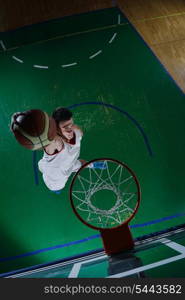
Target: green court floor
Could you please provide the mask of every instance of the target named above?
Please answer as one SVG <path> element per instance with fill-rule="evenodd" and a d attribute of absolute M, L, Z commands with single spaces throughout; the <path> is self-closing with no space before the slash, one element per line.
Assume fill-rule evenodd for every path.
<path fill-rule="evenodd" d="M 165 278 L 184 277 L 185 249 L 184 245 L 185 239 L 185 231 L 181 228 L 174 230 L 170 233 L 159 234 L 157 238 L 150 239 L 146 239 L 141 242 L 135 241 L 135 248 L 132 250 L 123 252 L 123 253 L 111 256 L 107 256 L 104 252 L 99 252 L 72 259 L 68 261 L 58 262 L 30 270 L 25 270 L 15 274 L 8 274 L 8 277 L 15 278 L 103 278 L 107 277 L 116 278 L 130 277 L 132 278 L 161 277 Z"/>
<path fill-rule="evenodd" d="M 184 137 L 185 125 L 185 97 L 157 59 L 141 38 L 117 8 L 65 18 L 33 26 L 0 35 L 0 72 L 1 76 L 0 105 L 1 112 L 0 123 L 0 159 L 1 171 L 0 176 L 1 192 L 0 203 L 1 207 L 0 214 L 1 245 L 0 252 L 0 273 L 6 272 L 35 265 L 42 264 L 102 247 L 101 238 L 93 238 L 98 232 L 87 227 L 80 222 L 73 213 L 69 200 L 69 188 L 71 177 L 61 195 L 54 195 L 46 188 L 36 167 L 37 163 L 43 152 L 34 153 L 21 147 L 15 140 L 9 128 L 11 115 L 15 112 L 36 108 L 44 110 L 50 114 L 58 106 L 70 107 L 74 114 L 74 121 L 83 128 L 84 134 L 81 150 L 81 158 L 88 160 L 100 157 L 112 157 L 124 162 L 135 172 L 141 185 L 142 199 L 138 213 L 131 223 L 133 236 L 137 237 L 184 223 L 185 219 L 184 198 L 184 176 L 185 162 L 184 153 L 185 141 Z"/>

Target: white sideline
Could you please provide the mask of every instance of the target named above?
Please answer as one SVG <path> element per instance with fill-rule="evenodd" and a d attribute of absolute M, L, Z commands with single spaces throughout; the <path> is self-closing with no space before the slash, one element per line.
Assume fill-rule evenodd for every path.
<path fill-rule="evenodd" d="M 103 256 L 87 260 L 83 261 L 79 263 L 74 264 L 74 265 L 68 277 L 69 278 L 77 278 L 81 267 L 84 264 L 91 263 L 91 262 L 99 260 L 106 258 L 107 258 L 107 255 L 103 255 Z"/>
<path fill-rule="evenodd" d="M 30 275 L 35 273 L 39 273 L 45 271 L 49 271 L 53 269 L 57 269 L 56 268 L 65 266 L 69 264 L 69 261 L 65 261 L 67 262 L 63 262 L 55 264 L 50 266 L 38 268 L 39 269 L 27 271 L 13 275 L 5 277 L 6 278 L 14 278 L 21 277 L 26 275 Z M 76 263 L 72 260 L 71 259 L 70 264 L 74 264 Z M 83 257 L 81 258 L 78 259 L 83 261 L 84 258 Z M 93 253 L 92 256 L 94 255 Z M 89 261 L 91 260 L 90 258 Z M 75 258 L 74 260 L 76 260 Z"/>
<path fill-rule="evenodd" d="M 162 238 L 164 239 L 161 239 L 161 242 L 165 244 L 167 246 L 183 254 L 185 254 L 185 246 L 183 246 L 166 238 Z"/>
<path fill-rule="evenodd" d="M 185 258 L 185 247 L 181 245 L 166 238 L 163 238 L 159 241 L 162 243 L 176 251 L 181 253 L 182 254 L 166 259 L 150 264 L 140 267 L 114 275 L 108 276 L 108 278 L 119 278 L 128 276 L 154 268 L 159 267 L 163 265 L 168 264 L 175 261 Z"/>
<path fill-rule="evenodd" d="M 13 59 L 21 63 L 23 63 L 23 60 L 20 59 L 15 56 L 12 56 Z"/>
<path fill-rule="evenodd" d="M 165 259 L 151 264 L 145 265 L 147 266 L 140 267 L 124 272 L 114 275 L 109 276 L 106 278 L 120 278 L 132 275 L 136 273 L 142 272 L 160 266 L 171 263 L 172 262 L 185 258 L 185 254 L 181 254 L 167 259 Z"/>
<path fill-rule="evenodd" d="M 6 51 L 6 48 L 3 41 L 1 40 L 0 39 L 0 44 L 3 50 Z"/>

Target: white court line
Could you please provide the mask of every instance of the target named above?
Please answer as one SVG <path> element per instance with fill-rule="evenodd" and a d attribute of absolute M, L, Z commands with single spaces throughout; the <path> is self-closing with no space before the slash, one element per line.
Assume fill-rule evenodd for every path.
<path fill-rule="evenodd" d="M 81 268 L 82 263 L 81 265 L 81 263 L 77 263 L 73 265 L 75 266 L 72 267 L 72 271 L 71 269 L 69 276 L 68 274 L 68 278 L 77 278 L 80 270 Z"/>
<path fill-rule="evenodd" d="M 163 265 L 168 264 L 175 261 L 185 258 L 185 247 L 181 245 L 166 238 L 161 238 L 163 239 L 159 240 L 160 242 L 173 249 L 181 253 L 182 254 L 166 259 L 150 264 L 140 267 L 127 271 L 117 274 L 110 276 L 107 277 L 110 278 L 119 278 L 128 276 L 154 268 L 159 267 Z"/>
<path fill-rule="evenodd" d="M 110 40 L 109 39 L 109 43 L 112 43 L 115 38 L 117 34 L 118 33 L 114 33 L 114 34 Z"/>
<path fill-rule="evenodd" d="M 77 278 L 81 267 L 84 264 L 90 263 L 92 262 L 106 258 L 107 258 L 107 255 L 103 255 L 103 256 L 91 259 L 84 261 L 83 261 L 79 263 L 74 264 L 74 265 L 68 277 L 69 278 Z"/>
<path fill-rule="evenodd" d="M 15 56 L 12 56 L 13 59 L 21 63 L 23 63 L 23 60 L 20 59 Z"/>
<path fill-rule="evenodd" d="M 44 69 L 48 69 L 49 67 L 48 66 L 38 65 L 33 65 L 33 67 L 38 68 Z"/>
<path fill-rule="evenodd" d="M 6 51 L 6 48 L 3 41 L 1 40 L 0 39 L 0 44 L 3 50 Z"/>
<path fill-rule="evenodd" d="M 183 254 L 177 255 L 177 256 L 166 259 L 150 264 L 140 267 L 124 272 L 109 276 L 107 277 L 110 278 L 120 278 L 132 275 L 136 273 L 142 272 L 147 270 L 162 266 L 163 265 L 168 264 L 175 261 L 180 260 L 184 258 L 185 258 L 185 253 Z"/>
<path fill-rule="evenodd" d="M 181 245 L 166 238 L 163 238 L 161 241 L 162 243 L 171 248 L 174 250 L 175 250 L 181 253 L 181 254 L 185 254 L 185 247 Z"/>
<path fill-rule="evenodd" d="M 99 50 L 99 51 L 89 57 L 89 59 L 91 59 L 100 54 L 101 52 L 102 54 L 102 50 Z"/>
<path fill-rule="evenodd" d="M 52 265 L 53 266 L 39 268 L 35 270 L 32 270 L 20 273 L 13 275 L 11 275 L 4 278 L 16 278 L 28 275 L 32 275 L 33 274 L 42 272 L 47 271 L 49 271 L 56 268 L 62 267 L 66 264 L 62 263 L 58 263 L 60 264 Z"/>
<path fill-rule="evenodd" d="M 33 270 L 27 271 L 13 275 L 11 275 L 4 278 L 14 278 L 21 277 L 26 275 L 30 275 L 36 273 L 44 272 L 45 271 L 49 271 L 53 269 L 56 269 L 57 268 L 66 266 L 70 264 L 75 264 L 76 260 L 75 258 L 74 260 L 63 262 L 51 265 L 52 266 L 43 267 Z M 85 262 L 87 261 L 84 261 L 84 257 L 78 258 L 79 262 L 77 263 L 80 263 L 80 259 L 81 260 Z M 94 254 L 91 255 L 94 256 Z M 97 255 L 99 255 L 98 253 Z M 90 258 L 89 260 L 91 260 Z"/>
<path fill-rule="evenodd" d="M 70 67 L 78 64 L 77 63 L 77 62 L 69 64 L 65 65 L 62 65 L 63 68 Z"/>
<path fill-rule="evenodd" d="M 107 277 L 110 278 L 118 278 L 127 276 L 157 267 L 160 266 L 171 263 L 171 262 L 179 260 L 185 258 L 185 247 L 170 240 L 166 238 L 163 238 L 157 241 L 160 242 L 173 249 L 181 253 L 182 254 L 166 259 L 150 264 L 140 267 L 127 271 L 117 274 Z M 105 254 L 104 256 L 88 260 L 78 263 L 74 264 L 74 265 L 68 277 L 69 278 L 77 278 L 81 268 L 83 264 L 91 263 L 91 262 L 106 258 L 107 257 Z"/>

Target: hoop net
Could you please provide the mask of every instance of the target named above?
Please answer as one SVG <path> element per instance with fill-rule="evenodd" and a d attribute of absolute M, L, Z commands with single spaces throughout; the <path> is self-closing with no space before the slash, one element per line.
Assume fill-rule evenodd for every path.
<path fill-rule="evenodd" d="M 140 188 L 136 177 L 132 171 L 124 164 L 116 160 L 108 159 L 98 159 L 88 163 L 77 172 L 72 181 L 70 190 L 72 206 L 75 212 L 82 222 L 91 227 L 97 229 L 109 229 L 117 227 L 124 223 L 126 223 L 130 221 L 134 215 L 138 207 L 140 198 Z"/>

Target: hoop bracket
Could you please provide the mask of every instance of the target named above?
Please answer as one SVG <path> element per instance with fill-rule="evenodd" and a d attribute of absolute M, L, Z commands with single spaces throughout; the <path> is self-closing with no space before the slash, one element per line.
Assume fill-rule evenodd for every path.
<path fill-rule="evenodd" d="M 123 251 L 132 249 L 134 247 L 134 243 L 128 224 L 122 224 L 122 225 L 114 229 L 100 229 L 101 236 L 103 241 L 105 252 L 109 255 L 115 254 Z"/>

